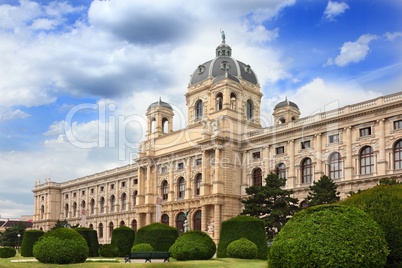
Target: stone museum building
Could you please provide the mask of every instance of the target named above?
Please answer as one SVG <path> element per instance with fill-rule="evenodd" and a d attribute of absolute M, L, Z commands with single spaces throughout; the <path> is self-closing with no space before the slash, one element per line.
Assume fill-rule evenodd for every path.
<path fill-rule="evenodd" d="M 386 177 L 400 177 L 402 173 L 402 92 L 380 97 L 302 118 L 297 104 L 287 99 L 277 104 L 273 110 L 274 125 L 269 127 L 262 127 L 260 121 L 261 99 L 263 95 L 256 75 L 250 66 L 232 57 L 232 48 L 227 45 L 223 35 L 222 42 L 216 49 L 216 57 L 196 67 L 192 75 L 185 95 L 188 112 L 187 127 L 177 130 L 173 129 L 174 112 L 172 106 L 160 99 L 149 105 L 146 115 L 148 121 L 146 139 L 139 144 L 138 156 L 132 164 L 60 183 L 49 181 L 34 186 L 34 229 L 49 230 L 57 221 L 66 219 L 70 224 L 77 224 L 97 230 L 100 244 L 109 243 L 114 228 L 124 225 L 137 229 L 157 221 L 178 228 L 179 232 L 184 232 L 184 221 L 187 215 L 189 229 L 206 231 L 217 243 L 219 238 L 221 223 L 239 214 L 242 210 L 241 199 L 246 197 L 246 188 L 252 185 L 263 185 L 266 177 L 271 171 L 287 179 L 285 189 L 293 189 L 301 207 L 311 185 L 323 175 L 327 175 L 336 182 L 342 197 L 346 197 L 349 192 L 367 189 L 378 184 L 379 179 Z"/>

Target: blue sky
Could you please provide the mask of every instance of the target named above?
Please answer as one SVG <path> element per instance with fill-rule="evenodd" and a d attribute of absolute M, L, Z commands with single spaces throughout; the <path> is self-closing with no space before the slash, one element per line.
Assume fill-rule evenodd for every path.
<path fill-rule="evenodd" d="M 398 0 L 309 0 L 201 1 L 164 0 L 145 1 L 129 0 L 91 1 L 87 0 L 63 1 L 0 0 L 0 217 L 16 218 L 33 213 L 33 188 L 36 181 L 48 179 L 59 182 L 128 164 L 135 154 L 137 144 L 145 135 L 145 113 L 149 104 L 160 99 L 170 102 L 175 110 L 174 129 L 185 128 L 187 112 L 184 95 L 191 75 L 198 65 L 215 57 L 215 49 L 220 43 L 220 29 L 226 32 L 226 41 L 232 48 L 234 57 L 250 65 L 257 74 L 264 95 L 261 108 L 264 125 L 270 125 L 273 105 L 287 97 L 297 103 L 303 116 L 401 91 L 402 77 L 402 3 Z"/>

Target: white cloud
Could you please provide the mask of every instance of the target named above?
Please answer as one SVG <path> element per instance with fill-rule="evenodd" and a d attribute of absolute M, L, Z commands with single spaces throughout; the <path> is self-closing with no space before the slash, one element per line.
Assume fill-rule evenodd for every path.
<path fill-rule="evenodd" d="M 366 34 L 361 36 L 354 42 L 345 42 L 340 50 L 340 54 L 335 58 L 329 58 L 325 65 L 336 65 L 342 67 L 346 66 L 351 63 L 357 63 L 365 59 L 369 51 L 369 43 L 373 40 L 377 39 L 377 35 Z"/>
<path fill-rule="evenodd" d="M 330 21 L 334 20 L 335 18 L 336 17 L 342 14 L 348 9 L 349 9 L 349 5 L 347 3 L 343 2 L 338 2 L 332 1 L 330 0 L 327 5 L 325 10 L 324 13 L 325 18 Z"/>
<path fill-rule="evenodd" d="M 22 119 L 26 118 L 30 116 L 29 114 L 24 112 L 19 109 L 15 110 L 11 110 L 7 109 L 3 111 L 0 110 L 0 121 L 3 120 L 7 120 Z"/>
<path fill-rule="evenodd" d="M 392 33 L 388 32 L 384 34 L 384 37 L 389 41 L 394 41 L 396 38 L 401 37 L 402 37 L 402 32 L 394 32 Z"/>
<path fill-rule="evenodd" d="M 353 81 L 336 82 L 334 81 L 326 81 L 322 78 L 318 77 L 308 83 L 301 86 L 295 90 L 284 92 L 279 96 L 274 97 L 263 100 L 264 106 L 262 106 L 263 111 L 262 112 L 264 119 L 272 124 L 272 117 L 273 107 L 287 97 L 289 100 L 297 104 L 300 109 L 301 117 L 304 117 L 353 104 L 378 97 L 382 94 L 380 93 L 363 88 L 357 83 Z"/>

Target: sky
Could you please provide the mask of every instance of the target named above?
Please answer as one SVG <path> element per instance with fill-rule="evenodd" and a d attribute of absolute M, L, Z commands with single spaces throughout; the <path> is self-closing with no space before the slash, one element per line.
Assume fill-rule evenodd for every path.
<path fill-rule="evenodd" d="M 402 85 L 402 0 L 267 0 L 239 1 L 227 0 L 213 1 L 155 0 L 151 1 L 127 0 L 69 0 L 63 1 L 17 0 L 0 0 L 0 218 L 15 218 L 33 214 L 33 189 L 36 182 L 48 180 L 62 182 L 132 163 L 136 154 L 138 142 L 145 138 L 147 106 L 160 98 L 174 107 L 174 131 L 186 127 L 187 110 L 184 96 L 191 76 L 197 66 L 214 58 L 216 48 L 221 42 L 220 30 L 225 32 L 227 44 L 231 46 L 233 57 L 251 66 L 258 77 L 262 93 L 261 117 L 265 127 L 272 124 L 272 108 L 286 97 L 300 107 L 302 117 L 401 91 Z"/>

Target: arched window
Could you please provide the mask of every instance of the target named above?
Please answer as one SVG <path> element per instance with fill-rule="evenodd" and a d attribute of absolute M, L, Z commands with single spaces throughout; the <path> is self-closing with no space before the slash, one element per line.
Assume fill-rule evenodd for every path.
<path fill-rule="evenodd" d="M 176 227 L 178 230 L 180 234 L 184 232 L 184 228 L 185 214 L 182 212 L 181 212 L 177 215 L 176 220 Z"/>
<path fill-rule="evenodd" d="M 260 168 L 256 168 L 255 170 L 254 168 L 253 175 L 253 185 L 256 186 L 262 186 L 262 170 Z"/>
<path fill-rule="evenodd" d="M 180 179 L 179 177 L 178 184 L 178 196 L 176 196 L 180 199 L 183 199 L 185 195 L 185 181 L 183 177 L 181 177 Z"/>
<path fill-rule="evenodd" d="M 253 103 L 251 100 L 247 100 L 247 106 L 246 113 L 247 111 L 246 117 L 247 115 L 247 120 L 252 119 L 254 115 L 253 114 L 254 110 Z"/>
<path fill-rule="evenodd" d="M 77 217 L 77 204 L 75 201 L 73 204 L 73 217 Z"/>
<path fill-rule="evenodd" d="M 193 229 L 196 230 L 201 230 L 201 210 L 199 210 L 194 214 L 193 223 Z"/>
<path fill-rule="evenodd" d="M 106 198 L 102 197 L 101 196 L 99 204 L 100 206 L 100 213 L 104 213 L 105 211 L 105 199 Z"/>
<path fill-rule="evenodd" d="M 81 203 L 81 208 L 83 211 L 86 207 L 86 203 L 84 199 Z"/>
<path fill-rule="evenodd" d="M 99 238 L 103 238 L 103 224 L 101 223 L 100 222 L 98 226 Z"/>
<path fill-rule="evenodd" d="M 219 111 L 223 109 L 223 97 L 222 93 L 218 93 L 216 97 L 216 111 Z"/>
<path fill-rule="evenodd" d="M 277 178 L 286 179 L 286 167 L 284 163 L 281 163 L 277 165 L 276 170 L 276 175 L 279 177 Z"/>
<path fill-rule="evenodd" d="M 374 173 L 374 156 L 372 147 L 368 146 L 367 146 L 363 148 L 360 153 L 360 173 L 361 175 L 365 175 Z"/>
<path fill-rule="evenodd" d="M 168 199 L 169 186 L 167 181 L 165 179 L 162 183 L 162 199 L 163 201 L 167 201 Z"/>
<path fill-rule="evenodd" d="M 195 115 L 195 119 L 198 120 L 202 119 L 203 115 L 203 104 L 201 100 L 198 100 L 196 104 Z"/>
<path fill-rule="evenodd" d="M 331 155 L 329 159 L 329 175 L 330 179 L 340 179 L 342 176 L 342 163 L 340 154 L 337 152 L 332 154 Z"/>
<path fill-rule="evenodd" d="M 92 229 L 93 229 L 93 224 L 89 224 L 89 228 Z"/>
<path fill-rule="evenodd" d="M 157 119 L 153 118 L 151 120 L 151 133 L 154 133 L 156 129 L 156 120 Z"/>
<path fill-rule="evenodd" d="M 121 221 L 119 226 L 122 227 L 120 226 L 125 226 L 125 222 L 123 221 Z"/>
<path fill-rule="evenodd" d="M 312 162 L 310 158 L 307 158 L 303 160 L 301 165 L 302 171 L 302 183 L 311 183 L 312 181 L 312 177 L 313 173 L 312 168 Z"/>
<path fill-rule="evenodd" d="M 167 214 L 163 214 L 161 218 L 161 223 L 166 224 L 164 225 L 169 225 L 169 220 L 170 220 L 168 215 Z"/>
<path fill-rule="evenodd" d="M 113 222 L 110 222 L 109 225 L 109 237 L 112 237 L 112 233 L 114 228 L 114 226 Z"/>
<path fill-rule="evenodd" d="M 42 205 L 41 208 L 40 212 L 41 218 L 42 219 L 44 219 L 44 214 L 45 212 L 44 205 Z"/>
<path fill-rule="evenodd" d="M 195 196 L 199 196 L 200 194 L 201 185 L 202 181 L 202 174 L 198 174 L 196 177 L 195 182 Z"/>
<path fill-rule="evenodd" d="M 135 232 L 137 229 L 137 222 L 134 218 L 131 223 L 131 227 Z"/>
<path fill-rule="evenodd" d="M 394 147 L 394 169 L 402 169 L 402 140 L 401 140 L 397 142 Z"/>
<path fill-rule="evenodd" d="M 127 197 L 126 193 L 123 193 L 121 197 L 121 205 L 122 203 L 121 207 L 121 211 L 125 211 L 127 208 Z"/>
<path fill-rule="evenodd" d="M 114 212 L 115 211 L 116 199 L 114 195 L 113 194 L 110 198 L 110 212 Z"/>
<path fill-rule="evenodd" d="M 93 199 L 91 199 L 90 204 L 90 213 L 92 216 L 95 212 L 95 200 Z"/>
<path fill-rule="evenodd" d="M 162 120 L 162 129 L 163 133 L 168 133 L 168 119 L 164 117 Z"/>
<path fill-rule="evenodd" d="M 65 206 L 65 218 L 68 218 L 69 216 L 69 206 L 67 203 Z"/>
<path fill-rule="evenodd" d="M 133 205 L 134 207 L 137 203 L 136 200 L 138 193 L 138 192 L 136 189 L 133 193 Z"/>

